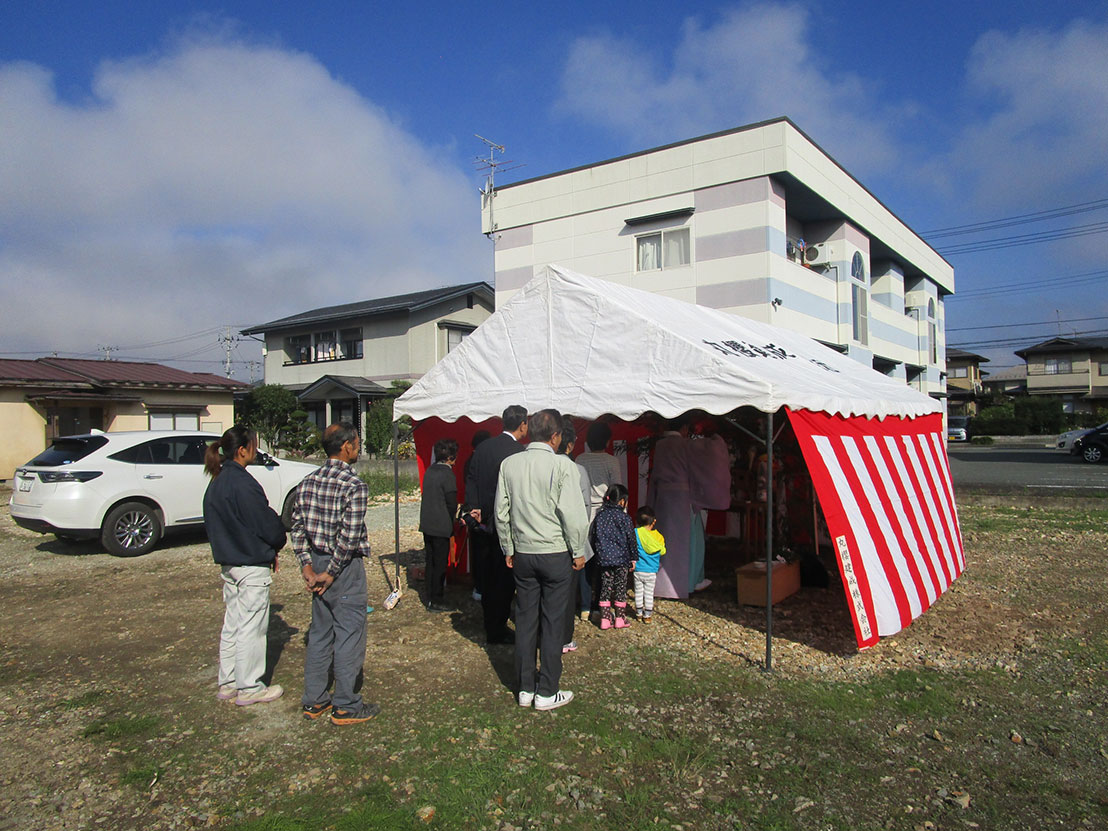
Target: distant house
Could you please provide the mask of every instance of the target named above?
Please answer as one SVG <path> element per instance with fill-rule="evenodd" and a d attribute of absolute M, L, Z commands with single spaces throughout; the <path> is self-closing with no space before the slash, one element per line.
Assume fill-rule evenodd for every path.
<path fill-rule="evenodd" d="M 320 427 L 343 419 L 363 427 L 365 407 L 387 394 L 392 382 L 417 380 L 494 312 L 494 290 L 488 283 L 479 282 L 305 311 L 242 330 L 245 335 L 261 334 L 264 338 L 265 381 L 293 390 L 313 423 Z"/>
<path fill-rule="evenodd" d="M 1029 395 L 1058 395 L 1062 400 L 1064 413 L 1091 413 L 1095 408 L 1108 405 L 1108 338 L 1076 338 L 1057 337 L 1014 352 L 1027 363 L 1027 390 Z"/>
<path fill-rule="evenodd" d="M 1022 396 L 1027 394 L 1027 368 L 1026 364 L 994 371 L 982 372 L 982 386 L 986 395 Z"/>
<path fill-rule="evenodd" d="M 977 400 L 984 392 L 980 364 L 990 360 L 978 354 L 955 348 L 945 349 L 947 376 L 948 410 L 950 415 L 977 415 Z"/>
<path fill-rule="evenodd" d="M 234 422 L 233 394 L 247 385 L 211 374 L 189 372 L 151 363 L 55 358 L 42 358 L 34 360 L 0 360 L 0 436 L 0 479 L 10 479 L 16 467 L 40 453 L 55 436 L 83 433 L 93 429 L 109 431 L 159 429 L 185 429 L 221 432 Z"/>

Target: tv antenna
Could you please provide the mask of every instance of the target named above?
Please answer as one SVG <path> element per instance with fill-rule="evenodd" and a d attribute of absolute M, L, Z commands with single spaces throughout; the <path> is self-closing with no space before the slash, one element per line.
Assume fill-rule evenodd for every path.
<path fill-rule="evenodd" d="M 485 186 L 480 189 L 483 199 L 483 203 L 487 203 L 489 210 L 489 226 L 490 230 L 487 235 L 491 238 L 497 229 L 493 214 L 493 199 L 495 187 L 495 175 L 498 168 L 508 171 L 524 166 L 524 163 L 516 163 L 512 160 L 497 160 L 496 153 L 505 154 L 505 147 L 479 135 L 473 135 L 488 146 L 488 157 L 479 156 L 475 157 L 474 164 L 478 171 L 487 173 Z"/>
<path fill-rule="evenodd" d="M 101 360 L 109 361 L 111 360 L 111 354 L 114 351 L 119 351 L 119 347 L 110 345 L 101 345 L 97 347 L 98 351 L 103 352 L 105 357 Z"/>
<path fill-rule="evenodd" d="M 228 379 L 232 378 L 233 373 L 232 364 L 232 351 L 235 345 L 239 341 L 237 337 L 231 334 L 230 326 L 225 326 L 224 333 L 217 339 L 222 346 L 225 352 L 225 375 Z"/>

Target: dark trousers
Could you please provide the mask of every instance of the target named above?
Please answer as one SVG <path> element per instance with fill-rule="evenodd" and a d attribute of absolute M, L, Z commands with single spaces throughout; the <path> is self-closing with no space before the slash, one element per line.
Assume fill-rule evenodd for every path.
<path fill-rule="evenodd" d="M 427 589 L 427 602 L 442 601 L 444 597 L 445 578 L 451 538 L 424 534 L 426 568 L 425 577 Z"/>
<path fill-rule="evenodd" d="M 363 669 L 366 647 L 367 586 L 363 559 L 355 556 L 346 566 L 322 595 L 312 594 L 312 617 L 308 632 L 304 674 L 305 686 L 302 702 L 305 707 L 323 704 L 330 700 L 337 709 L 354 710 L 362 704 L 362 696 L 355 691 Z M 327 570 L 331 557 L 312 554 L 312 569 L 321 573 Z M 327 696 L 329 676 L 333 672 L 334 694 Z"/>
<path fill-rule="evenodd" d="M 572 561 L 568 552 L 545 554 L 525 554 L 517 552 L 512 558 L 517 594 L 515 659 L 519 691 L 533 691 L 542 696 L 551 696 L 558 692 L 562 668 L 563 620 L 567 608 L 566 595 L 571 593 Z M 540 670 L 536 668 L 536 645 L 539 653 Z M 539 638 L 540 619 L 542 632 Z"/>
<path fill-rule="evenodd" d="M 470 539 L 470 544 L 480 549 L 479 561 L 483 570 L 482 591 L 482 606 L 487 639 L 495 640 L 503 638 L 506 632 L 515 586 L 512 570 L 507 567 L 503 553 L 496 535 L 482 532 L 474 532 Z"/>
<path fill-rule="evenodd" d="M 567 592 L 567 601 L 563 631 L 563 644 L 568 644 L 574 640 L 574 632 L 577 615 L 577 609 L 579 582 L 584 570 L 580 571 L 571 571 L 570 586 Z"/>

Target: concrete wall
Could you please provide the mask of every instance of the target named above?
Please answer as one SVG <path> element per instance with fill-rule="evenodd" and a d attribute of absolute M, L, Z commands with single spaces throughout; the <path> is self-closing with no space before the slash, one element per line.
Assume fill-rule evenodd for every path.
<path fill-rule="evenodd" d="M 28 461 L 45 449 L 46 418 L 44 413 L 25 401 L 25 393 L 18 389 L 0 389 L 0 463 L 0 480 L 10 480 L 18 466 Z"/>

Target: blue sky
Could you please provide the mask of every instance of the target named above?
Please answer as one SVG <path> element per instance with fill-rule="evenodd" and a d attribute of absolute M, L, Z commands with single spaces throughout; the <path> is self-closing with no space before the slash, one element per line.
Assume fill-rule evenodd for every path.
<path fill-rule="evenodd" d="M 301 12 L 270 2 L 6 2 L 0 26 L 0 292 L 0 356 L 96 352 L 101 345 L 118 347 L 116 354 L 216 372 L 218 328 L 251 324 L 321 305 L 491 277 L 491 245 L 479 232 L 477 132 L 502 144 L 521 167 L 501 175 L 502 184 L 786 114 L 918 232 L 1108 200 L 1108 6 L 1104 3 L 584 3 L 496 5 L 453 3 L 385 4 L 318 2 Z M 1018 362 L 1010 350 L 1057 333 L 1108 331 L 1108 232 L 950 257 L 959 293 L 948 303 L 948 340 L 989 356 L 997 367 Z M 936 246 L 1108 222 L 1108 206 L 982 234 L 934 240 Z M 258 358 L 256 343 L 236 347 L 236 362 Z M 236 378 L 249 380 L 246 363 L 236 364 Z"/>

